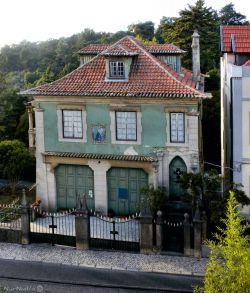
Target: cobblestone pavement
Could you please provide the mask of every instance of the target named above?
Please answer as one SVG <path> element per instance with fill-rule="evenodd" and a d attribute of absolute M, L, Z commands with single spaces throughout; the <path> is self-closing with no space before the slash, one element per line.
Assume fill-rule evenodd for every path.
<path fill-rule="evenodd" d="M 102 268 L 117 270 L 141 271 L 146 272 L 157 272 L 203 276 L 206 268 L 207 259 L 205 258 L 198 259 L 193 257 L 172 256 L 166 255 L 148 255 L 132 253 L 103 251 L 95 250 L 81 251 L 74 248 L 62 246 L 52 246 L 45 244 L 32 244 L 23 246 L 18 244 L 0 243 L 0 258 L 5 259 L 10 259 L 42 262 L 55 263 L 78 266 Z"/>

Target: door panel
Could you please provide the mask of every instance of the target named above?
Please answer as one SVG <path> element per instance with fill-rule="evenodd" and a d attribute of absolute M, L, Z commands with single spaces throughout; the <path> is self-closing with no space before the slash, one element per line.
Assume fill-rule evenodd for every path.
<path fill-rule="evenodd" d="M 169 187 L 170 199 L 177 200 L 179 200 L 184 191 L 181 185 L 181 181 L 180 181 L 183 174 L 187 172 L 187 168 L 185 162 L 179 157 L 175 157 L 171 162 L 169 168 Z"/>
<path fill-rule="evenodd" d="M 88 166 L 68 165 L 59 165 L 56 169 L 55 174 L 56 178 L 57 194 L 57 205 L 58 209 L 62 209 L 75 208 L 77 203 L 77 198 L 78 196 L 82 197 L 85 193 L 87 200 L 87 204 L 90 209 L 94 209 L 94 179 L 93 172 Z"/>
<path fill-rule="evenodd" d="M 113 211 L 116 215 L 126 215 L 134 213 L 139 211 L 140 197 L 140 189 L 148 185 L 148 177 L 146 173 L 142 169 L 122 168 L 112 168 L 107 172 L 108 190 L 108 209 Z"/>

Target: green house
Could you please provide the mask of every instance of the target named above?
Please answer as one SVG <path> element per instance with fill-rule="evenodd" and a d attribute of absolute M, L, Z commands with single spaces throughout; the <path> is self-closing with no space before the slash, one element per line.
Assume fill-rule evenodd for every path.
<path fill-rule="evenodd" d="M 140 189 L 150 184 L 165 187 L 170 199 L 179 199 L 183 191 L 180 186 L 179 179 L 183 172 L 189 171 L 198 172 L 200 167 L 200 111 L 202 100 L 206 96 L 202 91 L 202 79 L 199 72 L 199 36 L 195 33 L 193 37 L 194 67 L 193 72 L 181 67 L 181 57 L 185 52 L 171 44 L 161 44 L 145 45 L 129 35 L 111 45 L 90 45 L 79 51 L 81 63 L 77 69 L 57 81 L 24 91 L 21 94 L 33 96 L 33 100 L 28 109 L 30 121 L 29 138 L 31 148 L 35 149 L 36 165 L 37 196 L 42 200 L 43 207 L 50 210 L 73 208 L 76 204 L 77 197 L 86 195 L 89 208 L 108 214 L 109 210 L 120 216 L 139 212 Z M 35 114 L 35 130 L 33 124 L 33 110 Z"/>

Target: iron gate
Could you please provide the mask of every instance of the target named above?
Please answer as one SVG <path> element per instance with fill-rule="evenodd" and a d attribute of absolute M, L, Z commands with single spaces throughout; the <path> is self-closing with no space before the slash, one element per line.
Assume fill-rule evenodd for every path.
<path fill-rule="evenodd" d="M 138 215 L 132 216 L 125 218 L 114 218 L 104 217 L 93 212 L 90 218 L 90 247 L 93 248 L 121 250 L 132 251 L 140 251 L 139 241 L 140 242 L 139 234 L 140 235 L 139 227 L 140 225 Z"/>
<path fill-rule="evenodd" d="M 31 242 L 47 243 L 51 243 L 52 245 L 57 244 L 71 246 L 76 246 L 75 227 L 75 220 L 74 209 L 66 212 L 56 213 L 49 213 L 45 212 L 41 213 L 34 217 L 34 210 L 31 210 L 30 235 Z"/>
<path fill-rule="evenodd" d="M 184 218 L 182 214 L 169 214 L 165 216 L 163 223 L 163 250 L 168 251 L 170 251 L 182 253 L 184 252 L 184 231 L 183 224 Z"/>

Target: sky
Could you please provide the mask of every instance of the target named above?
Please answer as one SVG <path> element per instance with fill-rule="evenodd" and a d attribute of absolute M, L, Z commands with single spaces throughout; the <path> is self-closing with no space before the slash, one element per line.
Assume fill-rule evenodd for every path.
<path fill-rule="evenodd" d="M 6 45 L 17 44 L 24 40 L 33 42 L 44 41 L 50 39 L 57 39 L 61 37 L 68 37 L 74 34 L 79 33 L 86 28 L 90 28 L 96 31 L 109 32 L 115 32 L 121 30 L 126 30 L 129 24 L 147 21 L 153 21 L 157 27 L 163 16 L 169 17 L 174 16 L 178 16 L 178 12 L 184 8 L 188 8 L 188 4 L 193 5 L 197 0 L 127 0 L 123 1 L 115 0 L 27 0 L 0 0 L 0 48 Z M 224 6 L 231 2 L 235 5 L 236 11 L 246 16 L 250 21 L 250 2 L 243 0 L 205 0 L 206 7 L 211 7 L 218 11 Z"/>

